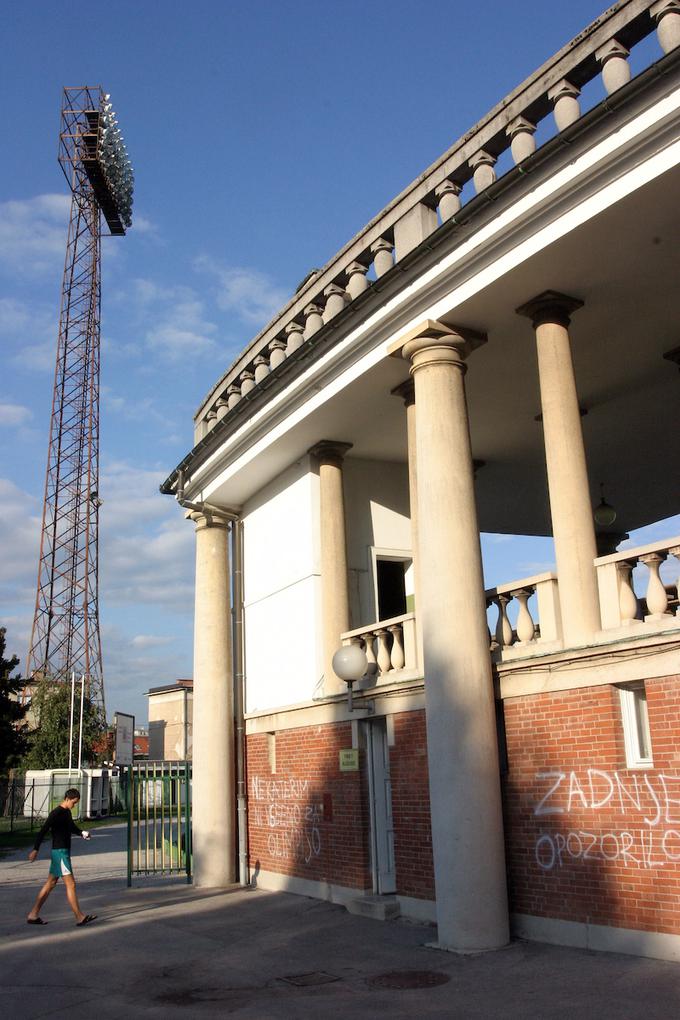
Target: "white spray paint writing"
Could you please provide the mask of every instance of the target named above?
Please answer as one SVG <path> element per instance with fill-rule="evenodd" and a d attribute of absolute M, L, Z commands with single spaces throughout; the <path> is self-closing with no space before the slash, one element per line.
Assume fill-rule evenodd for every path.
<path fill-rule="evenodd" d="M 290 778 L 267 780 L 254 776 L 251 782 L 251 793 L 254 803 L 252 812 L 255 825 L 268 828 L 267 846 L 269 854 L 275 859 L 289 859 L 293 857 L 308 864 L 321 853 L 321 837 L 319 827 L 322 815 L 318 805 L 308 802 L 309 790 L 309 781 Z"/>
<path fill-rule="evenodd" d="M 535 778 L 543 788 L 543 794 L 534 806 L 534 816 L 568 816 L 574 809 L 582 816 L 590 812 L 596 822 L 598 812 L 606 808 L 609 820 L 613 812 L 626 817 L 629 826 L 623 831 L 590 832 L 587 827 L 541 834 L 535 843 L 535 859 L 541 870 L 550 871 L 572 861 L 617 862 L 627 867 L 660 868 L 669 863 L 680 862 L 680 776 L 663 774 L 622 776 L 618 773 L 589 768 L 584 772 L 552 770 L 537 773 Z M 631 825 L 630 815 L 634 813 L 640 817 Z"/>

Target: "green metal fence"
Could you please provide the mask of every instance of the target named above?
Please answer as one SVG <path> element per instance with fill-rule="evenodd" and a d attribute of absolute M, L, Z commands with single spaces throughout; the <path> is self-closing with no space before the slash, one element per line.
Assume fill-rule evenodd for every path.
<path fill-rule="evenodd" d="M 191 762 L 140 762 L 128 767 L 128 886 L 134 875 L 162 875 L 183 874 L 190 883 L 192 867 L 191 831 Z"/>
<path fill-rule="evenodd" d="M 94 818 L 100 819 L 128 814 L 127 777 L 119 775 L 117 769 L 99 769 L 45 770 L 14 774 L 9 778 L 0 778 L 0 846 L 3 842 L 3 837 L 40 828 L 51 810 L 59 804 L 67 788 L 74 787 L 81 792 L 81 800 L 73 810 L 74 819 L 81 821 Z"/>

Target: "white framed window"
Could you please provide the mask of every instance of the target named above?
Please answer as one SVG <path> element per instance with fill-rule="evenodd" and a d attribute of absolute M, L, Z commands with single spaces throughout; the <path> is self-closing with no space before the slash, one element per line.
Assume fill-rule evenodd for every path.
<path fill-rule="evenodd" d="M 376 621 L 383 620 L 403 615 L 414 610 L 414 571 L 411 550 L 402 550 L 382 548 L 371 546 L 369 549 Z"/>
<path fill-rule="evenodd" d="M 648 714 L 646 693 L 644 682 L 633 683 L 619 688 L 627 767 L 632 768 L 644 768 L 653 766 L 652 748 Z"/>

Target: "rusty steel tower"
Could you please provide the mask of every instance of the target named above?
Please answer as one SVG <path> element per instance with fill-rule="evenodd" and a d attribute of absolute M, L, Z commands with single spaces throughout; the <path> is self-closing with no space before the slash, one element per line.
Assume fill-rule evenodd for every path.
<path fill-rule="evenodd" d="M 123 235 L 131 222 L 133 173 L 109 98 L 99 86 L 63 89 L 58 160 L 70 186 L 72 197 L 62 289 L 39 561 L 36 603 L 26 671 L 32 686 L 42 681 L 65 682 L 74 674 L 85 677 L 85 687 L 94 706 L 105 709 L 98 603 L 99 445 L 100 316 L 101 290 L 101 239 L 102 213 L 111 235 Z"/>

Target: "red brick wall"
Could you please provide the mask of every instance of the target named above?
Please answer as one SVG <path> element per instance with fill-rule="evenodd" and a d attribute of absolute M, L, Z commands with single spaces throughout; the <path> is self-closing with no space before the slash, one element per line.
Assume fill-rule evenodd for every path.
<path fill-rule="evenodd" d="M 626 764 L 618 689 L 605 686 L 509 699 L 504 702 L 509 770 L 504 782 L 506 832 L 511 908 L 519 913 L 676 934 L 680 933 L 680 676 L 646 682 L 654 768 L 629 770 Z"/>
<path fill-rule="evenodd" d="M 424 710 L 394 715 L 394 746 L 390 748 L 390 761 L 395 839 L 395 851 L 398 892 L 403 895 L 422 899 L 435 900 L 432 849 L 425 716 Z"/>
<path fill-rule="evenodd" d="M 359 772 L 339 772 L 339 750 L 351 747 L 351 724 L 345 723 L 281 731 L 276 734 L 276 773 L 270 771 L 267 734 L 250 735 L 247 739 L 250 867 L 367 890 L 371 890 L 370 831 L 366 753 L 359 750 Z M 402 713 L 394 717 L 395 744 L 390 749 L 390 756 L 398 893 L 417 898 L 434 899 L 424 712 Z"/>
<path fill-rule="evenodd" d="M 270 770 L 267 734 L 250 735 L 247 739 L 247 765 L 249 812 L 249 853 L 251 869 L 261 869 L 318 881 L 322 880 L 359 889 L 370 887 L 369 852 L 369 825 L 365 776 L 364 753 L 360 751 L 360 772 L 340 772 L 338 751 L 352 747 L 351 723 L 279 731 L 276 735 L 276 773 Z"/>

